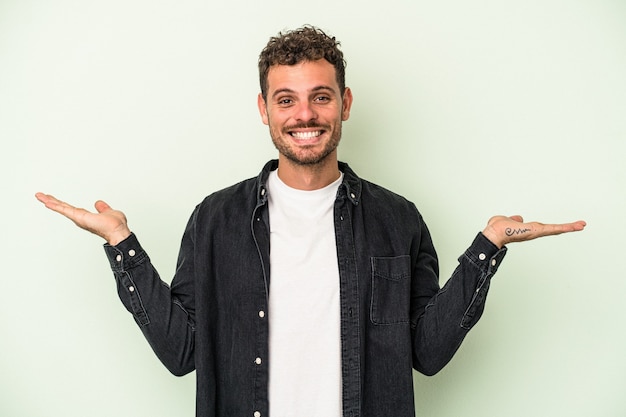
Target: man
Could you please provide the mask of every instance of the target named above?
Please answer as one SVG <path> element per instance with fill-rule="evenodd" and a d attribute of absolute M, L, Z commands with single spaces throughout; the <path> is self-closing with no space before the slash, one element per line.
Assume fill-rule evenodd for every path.
<path fill-rule="evenodd" d="M 400 196 L 359 178 L 347 165 L 336 160 L 342 122 L 348 120 L 353 97 L 344 80 L 345 63 L 337 41 L 314 27 L 306 27 L 271 38 L 259 59 L 261 91 L 258 97 L 259 112 L 279 153 L 278 160 L 268 162 L 258 176 L 212 194 L 196 207 L 186 227 L 171 289 L 161 281 L 135 235 L 131 233 L 123 213 L 98 200 L 94 214 L 38 192 L 37 198 L 50 208 L 106 240 L 105 249 L 118 284 L 119 295 L 162 362 L 177 376 L 197 370 L 197 416 L 332 416 L 414 416 L 412 368 L 431 376 L 449 362 L 467 333 L 481 316 L 490 280 L 505 255 L 507 243 L 584 229 L 584 221 L 558 225 L 524 223 L 521 217 L 494 216 L 461 257 L 457 269 L 443 289 L 439 289 L 437 257 L 427 227 L 414 205 Z"/>

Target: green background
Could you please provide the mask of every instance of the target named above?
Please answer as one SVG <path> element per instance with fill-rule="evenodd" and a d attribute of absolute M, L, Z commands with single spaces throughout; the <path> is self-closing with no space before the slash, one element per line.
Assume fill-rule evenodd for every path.
<path fill-rule="evenodd" d="M 603 0 L 461 1 L 248 1 L 68 1 L 1 0 L 0 5 L 0 176 L 2 182 L 0 342 L 0 415 L 4 417 L 83 416 L 193 416 L 195 375 L 173 378 L 157 360 L 121 303 L 99 239 L 75 228 L 69 221 L 44 209 L 32 195 L 42 190 L 85 208 L 100 198 L 123 210 L 166 282 L 172 278 L 182 230 L 195 204 L 211 192 L 258 173 L 265 161 L 276 154 L 256 109 L 258 53 L 271 35 L 309 22 L 340 38 L 348 62 L 347 81 L 355 96 L 351 119 L 345 125 L 340 154 L 360 175 L 406 196 L 417 204 L 428 223 L 441 259 L 443 284 L 459 256 L 492 214 L 522 214 L 530 221 L 561 222 L 585 219 L 589 224 L 585 232 L 513 245 L 492 284 L 485 314 L 448 367 L 434 377 L 414 376 L 418 417 L 580 416 L 617 417 L 626 415 L 626 369 L 624 239 L 626 204 L 626 2 Z"/>

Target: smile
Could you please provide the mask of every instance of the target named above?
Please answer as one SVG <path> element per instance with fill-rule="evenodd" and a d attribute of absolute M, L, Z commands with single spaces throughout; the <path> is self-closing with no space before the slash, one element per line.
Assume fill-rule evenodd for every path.
<path fill-rule="evenodd" d="M 323 132 L 322 130 L 319 130 L 315 131 L 297 132 L 293 131 L 288 133 L 293 137 L 297 139 L 303 139 L 301 140 L 311 139 L 320 136 Z"/>

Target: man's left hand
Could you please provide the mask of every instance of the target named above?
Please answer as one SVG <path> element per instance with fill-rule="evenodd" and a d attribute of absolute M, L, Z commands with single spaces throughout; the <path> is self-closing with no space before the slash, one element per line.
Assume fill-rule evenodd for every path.
<path fill-rule="evenodd" d="M 584 230 L 586 222 L 582 220 L 570 223 L 558 224 L 545 224 L 537 222 L 524 223 L 523 217 L 516 215 L 511 217 L 501 216 L 495 216 L 490 219 L 487 226 L 483 232 L 486 237 L 499 248 L 501 248 L 508 243 L 525 241 L 547 236 Z"/>

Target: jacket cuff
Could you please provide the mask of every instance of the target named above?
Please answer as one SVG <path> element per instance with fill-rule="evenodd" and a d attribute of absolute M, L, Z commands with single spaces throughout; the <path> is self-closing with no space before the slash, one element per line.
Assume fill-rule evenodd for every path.
<path fill-rule="evenodd" d="M 465 254 L 469 260 L 481 269 L 489 271 L 490 275 L 494 275 L 507 252 L 506 246 L 500 249 L 482 234 L 480 231 L 470 246 L 466 251 Z"/>
<path fill-rule="evenodd" d="M 104 249 L 112 270 L 115 271 L 122 271 L 127 270 L 141 263 L 147 258 L 147 254 L 141 246 L 137 238 L 133 232 L 131 235 L 116 246 L 112 246 L 107 243 L 104 244 Z"/>

